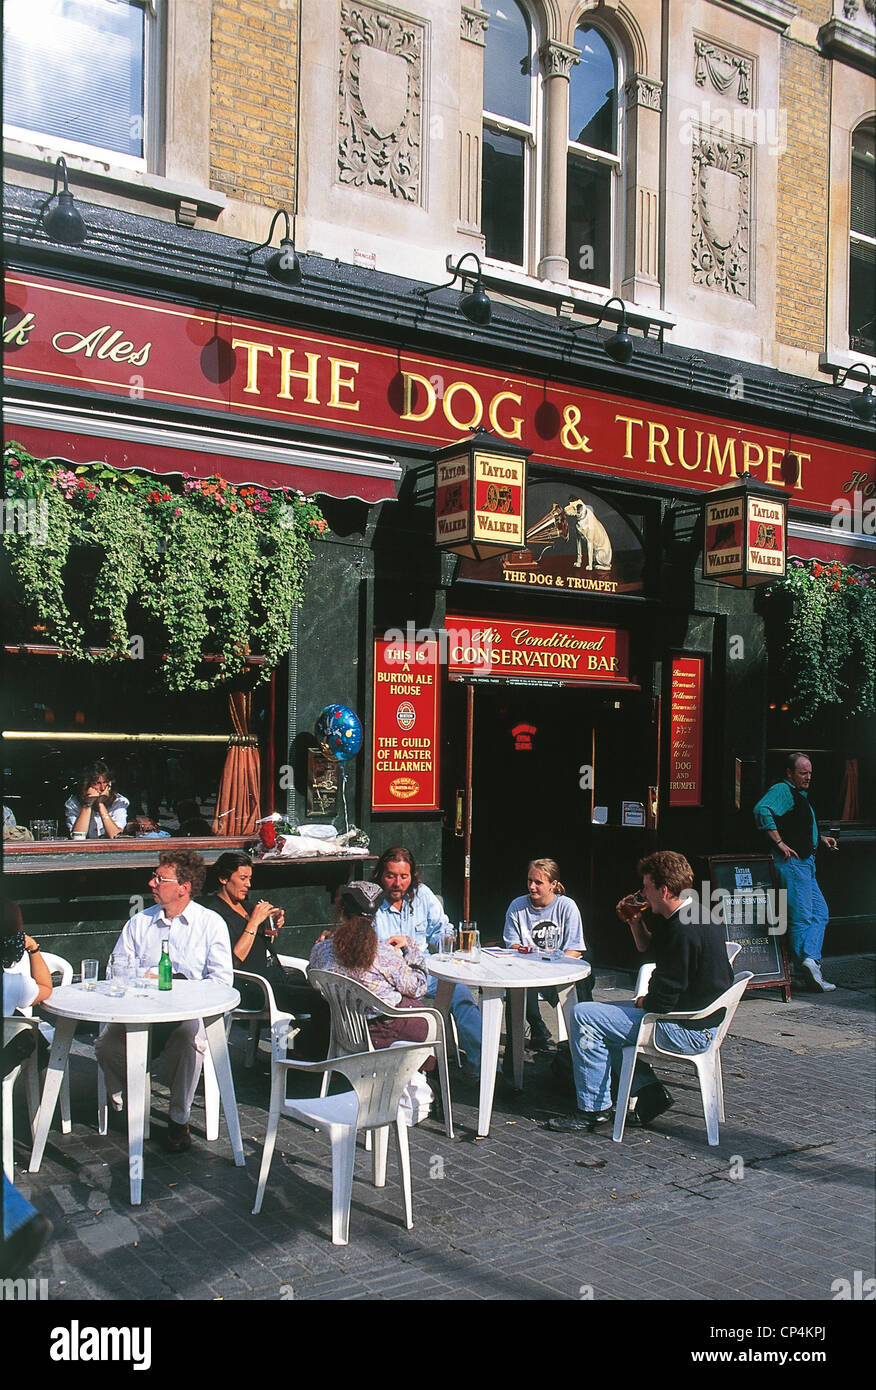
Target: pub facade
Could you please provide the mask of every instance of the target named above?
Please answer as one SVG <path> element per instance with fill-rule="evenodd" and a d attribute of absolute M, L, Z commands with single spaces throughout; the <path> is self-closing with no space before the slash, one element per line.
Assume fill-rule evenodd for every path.
<path fill-rule="evenodd" d="M 249 700 L 244 728 L 230 725 L 226 690 L 167 691 L 156 646 L 106 665 L 75 665 L 28 623 L 27 596 L 15 593 L 7 642 L 6 788 L 22 822 L 60 813 L 75 756 L 111 756 L 163 824 L 176 800 L 195 800 L 211 819 L 230 741 L 244 739 L 259 763 L 258 817 L 195 841 L 207 856 L 254 839 L 257 818 L 361 829 L 372 852 L 408 843 L 453 917 L 476 917 L 486 939 L 500 935 L 505 905 L 524 888 L 527 860 L 550 855 L 582 910 L 597 964 L 627 966 L 611 905 L 633 885 L 636 857 L 656 846 L 682 849 L 701 870 L 710 855 L 758 848 L 750 810 L 792 746 L 812 751 L 817 814 L 840 833 L 842 869 L 827 865 L 821 878 L 834 913 L 834 949 L 864 942 L 873 920 L 865 895 L 875 836 L 872 680 L 813 702 L 785 648 L 801 605 L 786 577 L 835 565 L 843 583 L 873 582 L 873 426 L 852 405 L 874 353 L 849 283 L 865 228 L 838 266 L 823 238 L 828 338 L 807 313 L 780 229 L 793 210 L 794 127 L 780 153 L 742 128 L 755 90 L 763 108 L 790 115 L 780 85 L 781 55 L 801 49 L 812 66 L 849 63 L 827 140 L 845 149 L 852 197 L 874 173 L 867 154 L 867 29 L 844 48 L 829 3 L 817 42 L 792 5 L 668 5 L 668 58 L 660 58 L 661 4 L 642 5 L 638 28 L 623 6 L 414 4 L 408 17 L 380 6 L 339 7 L 334 26 L 311 4 L 271 12 L 274 48 L 296 92 L 287 166 L 257 139 L 272 93 L 256 91 L 248 121 L 222 85 L 225 5 L 195 3 L 193 33 L 179 32 L 179 6 L 163 6 L 169 92 L 198 29 L 214 42 L 187 54 L 209 90 L 206 130 L 195 81 L 185 109 L 197 136 L 174 182 L 146 148 L 142 178 L 106 178 L 84 144 L 29 140 L 23 114 L 7 147 L 5 361 L 6 435 L 37 461 L 148 474 L 172 497 L 199 481 L 317 498 L 303 599 L 289 611 L 290 648 L 266 671 L 252 649 L 231 688 Z M 157 842 L 6 844 L 6 867 L 31 925 L 62 950 L 65 935 L 105 945 L 142 890 Z M 339 858 L 262 864 L 255 883 L 287 908 L 288 949 L 301 954 L 330 918 L 336 882 L 374 861 Z M 363 750 L 339 769 L 320 749 L 314 725 L 327 704 L 349 706 L 363 724 Z M 44 209 L 57 146 L 86 232 L 77 242 L 56 240 Z M 502 88 L 516 44 L 526 49 L 522 86 Z M 704 90 L 737 114 L 729 134 L 704 104 Z M 697 127 L 682 156 L 667 142 L 686 123 Z M 168 125 L 163 168 L 184 155 Z M 592 105 L 608 73 L 614 104 Z M 828 189 L 824 213 L 836 221 L 839 193 Z"/>

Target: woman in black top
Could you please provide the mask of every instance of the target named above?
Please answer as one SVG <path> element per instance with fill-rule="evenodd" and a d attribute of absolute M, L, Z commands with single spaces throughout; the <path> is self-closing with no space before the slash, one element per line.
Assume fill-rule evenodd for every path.
<path fill-rule="evenodd" d="M 295 972 L 286 970 L 274 957 L 270 947 L 277 933 L 284 925 L 284 912 L 268 901 L 259 899 L 253 907 L 248 900 L 253 868 L 252 860 L 242 852 L 230 851 L 221 855 L 214 866 L 218 887 L 215 894 L 204 899 L 204 905 L 222 916 L 228 926 L 234 967 L 264 977 L 270 984 L 279 1009 L 293 1015 L 301 1026 L 294 1048 L 295 1053 L 319 1061 L 327 1055 L 330 1023 L 327 1005 L 321 995 L 308 985 L 295 983 Z M 264 998 L 255 986 L 241 982 L 242 1007 L 258 1008 Z"/>

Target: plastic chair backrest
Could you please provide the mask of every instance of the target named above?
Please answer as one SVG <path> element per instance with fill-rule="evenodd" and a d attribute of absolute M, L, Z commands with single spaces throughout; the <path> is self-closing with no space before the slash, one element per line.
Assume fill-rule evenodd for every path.
<path fill-rule="evenodd" d="M 736 942 L 726 941 L 726 947 L 728 962 L 732 965 L 736 958 L 742 950 L 741 944 Z"/>
<path fill-rule="evenodd" d="M 338 972 L 313 969 L 309 972 L 309 980 L 325 997 L 330 1009 L 332 1026 L 332 1040 L 336 1047 L 349 1054 L 368 1050 L 371 1044 L 367 1024 L 367 1011 L 380 1012 L 381 1000 L 369 990 Z"/>
<path fill-rule="evenodd" d="M 357 1129 L 379 1128 L 396 1122 L 402 1094 L 414 1073 L 432 1056 L 430 1048 L 419 1044 L 397 1044 L 388 1048 L 370 1052 L 361 1052 L 332 1061 L 332 1070 L 344 1076 L 355 1089 L 359 1105 Z"/>
<path fill-rule="evenodd" d="M 753 972 L 745 971 L 735 976 L 733 985 L 709 1006 L 709 1012 L 717 1012 L 720 1008 L 725 1010 L 724 1017 L 716 1029 L 712 1044 L 712 1050 L 720 1046 L 732 1020 L 748 982 L 753 978 Z"/>

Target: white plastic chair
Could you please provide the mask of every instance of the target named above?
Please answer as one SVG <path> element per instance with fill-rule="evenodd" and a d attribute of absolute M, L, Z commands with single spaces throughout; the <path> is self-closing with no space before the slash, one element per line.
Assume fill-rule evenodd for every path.
<path fill-rule="evenodd" d="M 390 1048 L 357 1053 L 316 1063 L 300 1062 L 287 1058 L 285 1031 L 281 1023 L 272 1030 L 272 1075 L 270 1108 L 253 1215 L 260 1212 L 272 1160 L 280 1115 L 293 1119 L 310 1128 L 327 1132 L 331 1147 L 332 1169 L 332 1242 L 337 1245 L 347 1245 L 358 1130 L 373 1132 L 372 1175 L 375 1188 L 385 1186 L 389 1126 L 394 1130 L 404 1199 L 405 1227 L 410 1230 L 413 1224 L 408 1128 L 399 1112 L 402 1093 L 431 1050 L 426 1044 L 396 1044 Z M 297 1100 L 286 1099 L 287 1074 L 292 1070 L 317 1076 L 329 1070 L 338 1072 L 347 1079 L 354 1090 L 331 1096 Z"/>
<path fill-rule="evenodd" d="M 429 1026 L 424 1042 L 435 1055 L 438 1067 L 447 1138 L 453 1138 L 452 1107 L 447 1057 L 447 1044 L 443 1017 L 437 1009 L 430 1008 L 402 1009 L 390 1006 L 364 986 L 337 972 L 311 969 L 307 978 L 325 997 L 329 1006 L 331 1021 L 328 1060 L 374 1049 L 367 1023 L 369 1014 L 378 1014 L 391 1018 L 424 1018 Z M 332 1068 L 328 1067 L 323 1076 L 321 1096 L 327 1093 Z"/>
<path fill-rule="evenodd" d="M 246 984 L 254 985 L 261 989 L 263 996 L 262 1004 L 256 1008 L 239 1007 L 227 1016 L 226 1032 L 230 1032 L 232 1021 L 248 1021 L 249 1027 L 244 1064 L 246 1068 L 251 1068 L 256 1060 L 262 1023 L 267 1023 L 270 1029 L 281 1016 L 290 1020 L 289 1015 L 279 1010 L 270 982 L 262 976 L 242 969 L 234 968 L 235 987 Z M 302 958 L 287 956 L 275 957 L 284 967 L 297 969 L 307 978 L 308 962 Z M 291 1036 L 294 1037 L 300 1030 L 297 1026 Z"/>
<path fill-rule="evenodd" d="M 37 1047 L 23 1065 L 21 1069 L 27 1092 L 28 1107 L 32 1132 L 40 1101 L 39 1052 Z M 41 951 L 42 958 L 51 975 L 60 974 L 60 986 L 72 984 L 73 966 L 67 959 L 57 954 Z M 69 1074 L 69 1069 L 65 1069 L 59 1100 L 62 1133 L 70 1133 L 72 1129 Z M 30 1025 L 51 1045 L 54 1038 L 54 1027 L 43 1019 L 34 1017 L 34 1006 L 24 1006 L 17 1011 L 19 1016 L 29 1021 Z M 26 952 L 13 969 L 32 978 L 29 957 Z"/>
<path fill-rule="evenodd" d="M 635 984 L 633 999 L 639 998 L 647 994 L 650 979 L 656 967 L 654 962 L 649 962 L 640 967 Z M 725 942 L 728 962 L 731 966 L 742 949 L 741 943 L 733 942 Z"/>
<path fill-rule="evenodd" d="M 33 1133 L 35 1118 L 39 1103 L 39 1091 L 36 1077 L 35 1052 L 13 1068 L 2 1079 L 2 1156 L 3 1170 L 9 1181 L 14 1181 L 14 1087 L 20 1076 L 31 1077 L 32 1081 L 26 1079 L 26 1092 L 31 1133 Z M 21 1017 L 3 1019 L 3 1040 L 4 1046 L 20 1033 L 36 1033 L 37 1021 Z"/>
<path fill-rule="evenodd" d="M 719 1144 L 719 1123 L 725 1120 L 720 1049 L 745 989 L 753 974 L 746 971 L 737 975 L 732 986 L 708 1006 L 698 1011 L 678 1012 L 664 1014 L 644 1013 L 635 1041 L 623 1048 L 613 1138 L 615 1142 L 622 1142 L 630 1099 L 630 1094 L 637 1056 L 664 1058 L 690 1063 L 697 1070 L 709 1145 Z M 715 1029 L 709 1046 L 702 1052 L 685 1054 L 660 1046 L 657 1025 L 663 1022 L 676 1022 L 688 1027 L 722 1010 L 725 1016 Z"/>

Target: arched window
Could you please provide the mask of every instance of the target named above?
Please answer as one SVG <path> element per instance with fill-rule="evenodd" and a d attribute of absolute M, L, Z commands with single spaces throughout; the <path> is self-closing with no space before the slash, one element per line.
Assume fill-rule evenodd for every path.
<path fill-rule="evenodd" d="M 485 238 L 487 257 L 526 267 L 529 236 L 529 208 L 532 198 L 532 155 L 535 144 L 535 85 L 533 75 L 533 32 L 528 14 L 516 0 L 484 0 L 484 9 L 489 16 L 484 59 L 484 103 L 481 229 Z"/>
<path fill-rule="evenodd" d="M 574 45 L 581 53 L 579 62 L 571 68 L 569 102 L 569 142 L 567 162 L 566 242 L 570 278 L 606 287 L 612 286 L 612 250 L 615 238 L 615 203 L 620 171 L 618 94 L 619 76 L 617 53 L 597 27 L 584 22 L 576 28 Z"/>
<path fill-rule="evenodd" d="M 849 348 L 853 352 L 876 356 L 876 122 L 870 120 L 860 125 L 852 134 L 849 287 Z"/>

